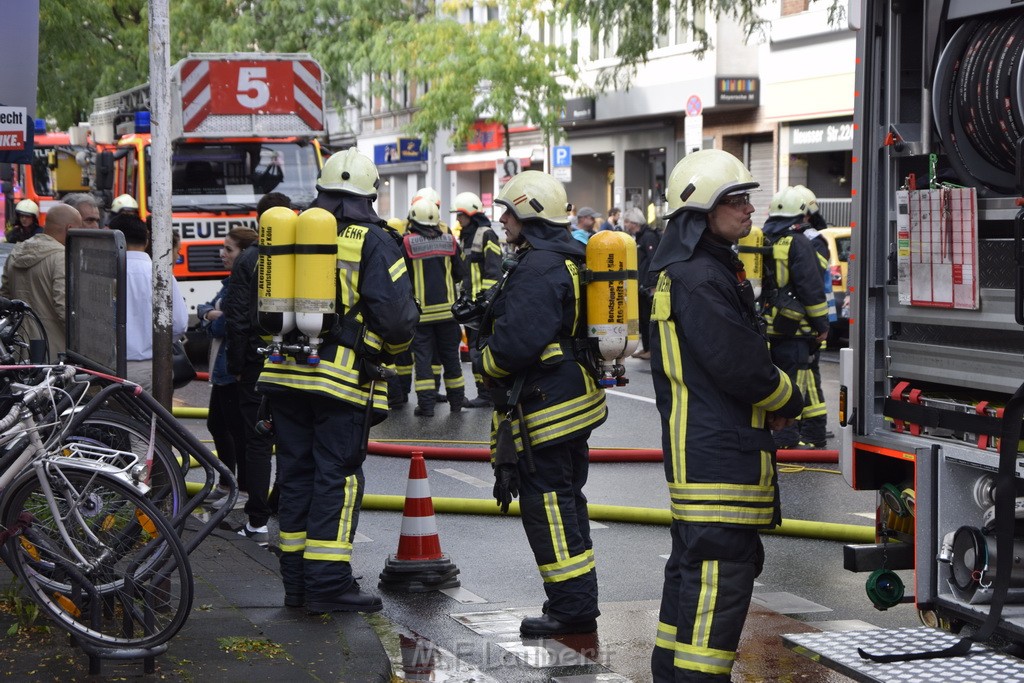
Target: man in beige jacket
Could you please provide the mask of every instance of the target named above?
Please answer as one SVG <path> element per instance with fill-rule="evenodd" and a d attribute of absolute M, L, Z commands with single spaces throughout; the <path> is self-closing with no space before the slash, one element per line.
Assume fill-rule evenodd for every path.
<path fill-rule="evenodd" d="M 77 210 L 68 205 L 57 204 L 48 211 L 43 232 L 15 246 L 5 262 L 0 295 L 12 299 L 19 299 L 26 302 L 41 320 L 47 338 L 49 362 L 57 362 L 58 354 L 66 351 L 65 304 L 65 242 L 69 228 L 83 228 L 82 217 Z"/>

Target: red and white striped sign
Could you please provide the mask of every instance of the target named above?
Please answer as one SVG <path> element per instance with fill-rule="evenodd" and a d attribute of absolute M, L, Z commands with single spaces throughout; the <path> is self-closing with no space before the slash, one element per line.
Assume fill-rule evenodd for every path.
<path fill-rule="evenodd" d="M 308 133 L 323 132 L 325 124 L 322 69 L 312 59 L 262 58 L 255 56 L 251 58 L 222 58 L 188 59 L 182 62 L 179 73 L 181 92 L 181 115 L 182 129 L 186 134 L 196 132 L 209 117 L 218 116 L 294 114 L 308 129 Z"/>

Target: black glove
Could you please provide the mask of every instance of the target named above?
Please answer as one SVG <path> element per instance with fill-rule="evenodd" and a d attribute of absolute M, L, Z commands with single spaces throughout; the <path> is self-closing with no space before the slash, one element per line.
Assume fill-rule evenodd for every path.
<path fill-rule="evenodd" d="M 496 482 L 493 489 L 493 494 L 502 512 L 507 514 L 512 500 L 518 496 L 520 484 L 518 469 L 516 465 L 502 465 L 495 468 Z"/>
<path fill-rule="evenodd" d="M 512 499 L 518 496 L 520 485 L 517 463 L 519 458 L 516 451 L 511 419 L 507 415 L 498 425 L 496 433 L 495 446 L 494 466 L 496 481 L 493 490 L 493 495 L 503 513 L 507 513 Z"/>

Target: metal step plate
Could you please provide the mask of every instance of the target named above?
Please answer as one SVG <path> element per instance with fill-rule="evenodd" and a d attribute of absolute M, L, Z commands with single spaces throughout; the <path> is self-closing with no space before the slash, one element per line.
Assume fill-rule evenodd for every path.
<path fill-rule="evenodd" d="M 957 643 L 960 638 L 946 632 L 927 628 L 905 628 L 854 631 L 785 634 L 781 636 L 786 646 L 816 662 L 833 669 L 857 681 L 895 683 L 935 683 L 939 681 L 1024 681 L 1024 660 L 997 652 L 982 645 L 973 644 L 969 656 L 963 657 L 880 664 L 861 658 L 856 649 L 861 648 L 872 654 L 894 654 L 941 650 Z"/>

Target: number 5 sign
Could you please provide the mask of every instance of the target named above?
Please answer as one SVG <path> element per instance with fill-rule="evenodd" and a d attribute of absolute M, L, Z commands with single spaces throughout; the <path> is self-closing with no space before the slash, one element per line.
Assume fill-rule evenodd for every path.
<path fill-rule="evenodd" d="M 187 59 L 178 65 L 181 91 L 182 127 L 184 133 L 204 133 L 204 123 L 211 117 L 231 117 L 225 125 L 237 127 L 237 116 L 295 115 L 307 128 L 294 134 L 314 134 L 324 131 L 323 75 L 319 64 L 304 55 L 255 55 L 251 58 L 242 59 L 234 55 Z M 247 118 L 249 129 L 255 128 L 255 121 Z M 238 129 L 238 134 L 244 134 L 248 131 Z"/>

